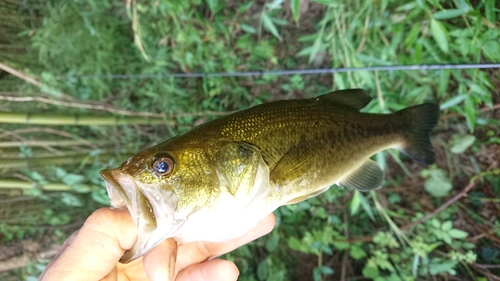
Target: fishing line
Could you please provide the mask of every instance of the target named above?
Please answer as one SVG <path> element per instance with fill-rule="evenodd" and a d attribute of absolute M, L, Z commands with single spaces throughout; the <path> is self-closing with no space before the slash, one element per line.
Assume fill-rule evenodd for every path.
<path fill-rule="evenodd" d="M 418 71 L 433 70 L 456 69 L 483 69 L 500 68 L 500 63 L 485 63 L 483 64 L 439 64 L 417 65 L 402 65 L 380 66 L 354 67 L 337 68 L 317 69 L 276 70 L 247 71 L 235 72 L 196 73 L 169 73 L 147 74 L 120 74 L 98 75 L 58 76 L 57 79 L 73 78 L 82 79 L 152 79 L 175 78 L 193 78 L 216 77 L 245 77 L 252 76 L 275 75 L 309 75 L 343 73 L 349 72 L 370 71 Z"/>

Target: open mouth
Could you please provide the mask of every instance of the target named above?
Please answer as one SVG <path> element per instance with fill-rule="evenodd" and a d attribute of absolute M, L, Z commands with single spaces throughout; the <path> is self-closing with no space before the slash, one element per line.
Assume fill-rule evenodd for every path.
<path fill-rule="evenodd" d="M 127 207 L 137 227 L 138 233 L 148 233 L 154 231 L 157 227 L 157 225 L 154 211 L 149 200 L 137 186 L 133 178 L 129 175 L 122 173 L 118 168 L 113 170 L 102 170 L 100 173 L 102 178 L 105 180 L 107 192 L 112 206 L 116 208 Z"/>
<path fill-rule="evenodd" d="M 138 234 L 138 238 L 132 249 L 128 250 L 121 259 L 120 262 L 127 263 L 145 254 L 160 242 L 171 236 L 170 233 L 176 229 L 170 220 L 173 218 L 173 209 L 169 203 L 173 199 L 165 200 L 161 198 L 172 198 L 171 194 L 166 195 L 158 191 L 154 191 L 151 186 L 145 187 L 142 183 L 138 182 L 130 175 L 118 168 L 111 170 L 102 170 L 100 173 L 105 182 L 108 195 L 112 206 L 116 208 L 127 207 L 133 219 L 137 229 Z M 159 214 L 154 214 L 156 209 Z"/>
<path fill-rule="evenodd" d="M 101 177 L 105 180 L 108 197 L 109 195 L 111 205 L 116 208 L 127 207 L 131 206 L 130 201 L 126 193 L 123 189 L 121 185 L 116 181 L 112 174 L 116 170 L 104 170 L 100 171 Z"/>

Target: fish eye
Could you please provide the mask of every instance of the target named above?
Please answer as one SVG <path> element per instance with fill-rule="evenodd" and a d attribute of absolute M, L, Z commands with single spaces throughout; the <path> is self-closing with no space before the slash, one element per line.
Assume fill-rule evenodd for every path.
<path fill-rule="evenodd" d="M 173 169 L 174 164 L 172 160 L 172 159 L 166 157 L 162 157 L 158 159 L 157 159 L 154 161 L 152 166 L 154 171 L 157 174 L 155 175 L 162 176 L 171 173 Z"/>

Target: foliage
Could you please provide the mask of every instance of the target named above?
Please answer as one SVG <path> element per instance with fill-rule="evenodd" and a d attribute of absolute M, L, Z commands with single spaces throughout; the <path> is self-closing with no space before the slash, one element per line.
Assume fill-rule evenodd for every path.
<path fill-rule="evenodd" d="M 499 264 L 500 251 L 496 240 L 479 241 L 470 238 L 478 229 L 483 233 L 500 233 L 498 211 L 500 182 L 494 163 L 500 162 L 500 122 L 489 112 L 500 100 L 497 94 L 500 75 L 498 71 L 469 69 L 373 72 L 358 71 L 325 76 L 291 75 L 257 75 L 246 77 L 221 77 L 175 78 L 166 76 L 173 73 L 206 73 L 330 67 L 357 67 L 373 65 L 391 65 L 500 62 L 500 13 L 493 0 L 470 1 L 374 1 L 284 0 L 238 2 L 210 0 L 170 1 L 131 1 L 128 6 L 122 1 L 49 0 L 43 5 L 36 1 L 11 1 L 6 5 L 0 4 L 0 16 L 15 8 L 19 25 L 3 25 L 9 40 L 0 41 L 2 51 L 18 41 L 23 51 L 0 52 L 0 61 L 26 73 L 43 82 L 39 88 L 0 74 L 1 101 L 0 110 L 5 112 L 72 114 L 78 116 L 138 116 L 142 118 L 161 118 L 169 125 L 63 126 L 1 125 L 0 136 L 2 142 L 0 192 L 8 198 L 23 200 L 18 209 L 12 204 L 1 206 L 12 213 L 0 213 L 0 237 L 6 243 L 43 234 L 60 243 L 71 230 L 60 231 L 71 221 L 109 203 L 98 172 L 103 168 L 114 167 L 132 153 L 225 113 L 276 99 L 312 97 L 333 89 L 361 87 L 372 91 L 377 98 L 364 110 L 374 113 L 387 113 L 430 100 L 438 101 L 443 114 L 434 145 L 439 157 L 435 166 L 420 169 L 395 153 L 377 155 L 377 162 L 388 170 L 386 185 L 382 190 L 367 194 L 334 187 L 320 196 L 295 205 L 281 207 L 275 213 L 279 221 L 271 234 L 225 255 L 239 265 L 241 280 L 339 280 L 341 275 L 363 276 L 371 280 L 415 280 L 447 278 L 450 274 L 477 281 L 484 272 L 476 264 Z M 461 190 L 471 179 L 481 186 L 469 193 L 468 199 L 451 205 L 425 221 L 419 221 Z M 43 269 L 43 262 L 29 265 L 15 274 L 21 279 L 30 280 Z M 38 212 L 26 207 L 33 198 L 37 202 Z"/>

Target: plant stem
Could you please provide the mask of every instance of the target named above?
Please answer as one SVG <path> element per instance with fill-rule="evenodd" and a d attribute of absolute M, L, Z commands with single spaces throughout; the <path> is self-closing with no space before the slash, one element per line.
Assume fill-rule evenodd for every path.
<path fill-rule="evenodd" d="M 0 189 L 32 189 L 37 187 L 37 184 L 34 182 L 30 182 L 22 180 L 12 179 L 0 179 Z M 61 183 L 49 183 L 40 186 L 41 190 L 54 191 L 74 191 L 74 188 L 72 186 Z M 89 191 L 92 190 L 102 188 L 94 185 L 86 185 L 89 189 Z"/>
<path fill-rule="evenodd" d="M 87 145 L 87 142 L 84 140 L 68 140 L 46 141 L 41 141 L 25 140 L 27 141 L 7 142 L 0 142 L 0 148 L 18 147 L 21 146 L 29 147 L 34 146 L 55 146 L 59 147 L 68 146 Z"/>
<path fill-rule="evenodd" d="M 8 169 L 17 168 L 15 169 L 24 168 L 29 168 L 35 166 L 46 166 L 51 164 L 56 165 L 64 165 L 79 164 L 87 158 L 89 154 L 82 154 L 78 155 L 73 155 L 61 157 L 43 157 L 37 158 L 15 159 L 3 159 L 0 163 L 0 169 Z M 114 154 L 100 154 L 99 157 L 101 159 L 107 159 L 111 158 Z M 87 160 L 91 161 L 95 157 L 91 157 Z"/>
<path fill-rule="evenodd" d="M 156 119 L 145 117 L 125 117 L 103 116 L 87 116 L 65 115 L 32 114 L 22 113 L 10 113 L 2 112 L 0 115 L 0 123 L 44 125 L 74 125 L 78 126 L 99 125 L 109 126 L 124 125 L 142 125 L 165 124 L 170 124 L 169 122 L 163 119 L 156 118 Z"/>

